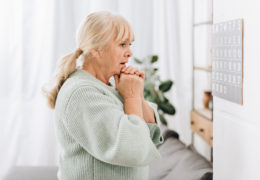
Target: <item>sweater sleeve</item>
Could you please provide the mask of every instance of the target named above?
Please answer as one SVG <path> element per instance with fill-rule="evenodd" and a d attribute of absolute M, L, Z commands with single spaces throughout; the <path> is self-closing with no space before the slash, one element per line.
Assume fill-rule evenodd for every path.
<path fill-rule="evenodd" d="M 135 115 L 128 115 L 124 113 L 124 109 L 116 103 L 114 99 L 104 94 L 93 87 L 84 86 L 78 89 L 73 92 L 67 105 L 64 121 L 65 126 L 71 136 L 89 153 L 97 159 L 104 162 L 116 165 L 133 167 L 144 166 L 148 165 L 154 161 L 161 158 L 160 154 L 151 140 L 149 129 L 144 120 Z"/>
<path fill-rule="evenodd" d="M 164 139 L 160 129 L 161 124 L 159 116 L 157 109 L 157 105 L 149 101 L 146 101 L 149 106 L 153 109 L 155 117 L 156 124 L 151 123 L 147 123 L 148 126 L 150 131 L 150 136 L 152 140 L 155 145 L 162 144 L 164 141 Z"/>

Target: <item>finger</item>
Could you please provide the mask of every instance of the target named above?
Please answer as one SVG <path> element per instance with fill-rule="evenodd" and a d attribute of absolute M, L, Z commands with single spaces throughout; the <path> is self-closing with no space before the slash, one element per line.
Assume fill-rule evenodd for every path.
<path fill-rule="evenodd" d="M 131 74 L 135 74 L 139 75 L 139 70 L 137 68 L 130 66 L 129 67 L 127 70 L 127 72 L 129 72 Z"/>
<path fill-rule="evenodd" d="M 140 71 L 140 75 L 139 76 L 144 79 L 145 79 L 145 72 L 144 71 Z"/>
<path fill-rule="evenodd" d="M 127 73 L 128 73 L 129 65 L 128 67 L 124 67 L 122 70 L 122 72 Z"/>
<path fill-rule="evenodd" d="M 125 71 L 121 73 L 129 74 L 133 75 L 140 76 L 140 71 L 136 68 L 130 67 Z"/>
<path fill-rule="evenodd" d="M 129 68 L 129 73 L 132 74 L 139 74 L 137 69 L 133 68 L 131 68 L 130 70 Z"/>
<path fill-rule="evenodd" d="M 137 77 L 139 77 L 143 79 L 145 78 L 138 73 L 140 72 L 132 73 L 134 74 L 122 72 L 121 74 L 124 75 L 132 76 L 133 75 Z"/>
<path fill-rule="evenodd" d="M 137 68 L 130 66 L 126 67 L 124 67 L 121 71 L 121 73 L 127 74 L 136 75 L 140 77 L 140 72 Z"/>
<path fill-rule="evenodd" d="M 126 72 L 124 71 L 128 68 L 126 66 L 122 68 L 121 71 L 122 72 Z"/>
<path fill-rule="evenodd" d="M 141 72 L 141 71 L 136 68 L 133 68 L 130 72 L 130 73 L 134 73 L 135 75 L 140 76 Z"/>
<path fill-rule="evenodd" d="M 133 67 L 129 66 L 126 70 L 125 73 L 130 74 L 132 74 L 133 76 L 134 72 L 135 72 Z"/>
<path fill-rule="evenodd" d="M 119 81 L 119 75 L 114 75 L 115 83 L 117 88 Z"/>

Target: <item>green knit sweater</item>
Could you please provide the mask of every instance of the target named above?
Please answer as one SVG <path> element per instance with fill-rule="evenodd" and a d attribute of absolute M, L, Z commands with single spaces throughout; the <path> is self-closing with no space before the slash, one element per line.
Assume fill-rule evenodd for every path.
<path fill-rule="evenodd" d="M 162 143 L 163 139 L 159 126 L 156 124 L 147 123 L 136 115 L 128 115 L 124 113 L 124 105 L 122 96 L 117 92 L 113 86 L 109 86 L 96 78 L 86 71 L 77 69 L 65 82 L 58 93 L 55 110 L 57 136 L 60 146 L 59 168 L 58 175 L 59 179 L 64 180 L 148 180 L 149 164 L 161 158 L 161 157 L 155 145 Z M 154 109 L 157 123 L 160 123 L 156 105 L 150 102 L 147 103 Z"/>

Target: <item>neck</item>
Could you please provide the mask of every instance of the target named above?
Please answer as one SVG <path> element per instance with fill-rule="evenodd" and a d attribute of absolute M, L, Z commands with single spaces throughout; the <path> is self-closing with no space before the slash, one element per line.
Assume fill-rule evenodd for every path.
<path fill-rule="evenodd" d="M 87 61 L 83 64 L 82 69 L 88 72 L 101 81 L 108 85 L 110 85 L 109 80 L 110 76 L 109 75 L 105 73 L 104 69 L 97 64 L 93 63 L 90 62 L 92 61 Z"/>

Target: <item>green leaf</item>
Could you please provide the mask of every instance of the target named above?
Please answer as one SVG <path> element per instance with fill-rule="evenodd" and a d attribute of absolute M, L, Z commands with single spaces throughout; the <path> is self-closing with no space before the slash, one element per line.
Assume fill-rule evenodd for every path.
<path fill-rule="evenodd" d="M 158 68 L 154 67 L 155 66 L 153 63 L 157 62 L 159 57 L 156 55 L 152 55 L 154 56 L 148 56 L 141 59 L 135 58 L 134 59 L 136 63 L 140 64 L 142 68 L 141 69 L 145 72 L 144 89 L 144 98 L 149 101 L 157 104 L 158 110 L 159 116 L 160 114 L 160 119 L 163 124 L 167 126 L 167 121 L 164 117 L 165 114 L 175 115 L 175 108 L 171 103 L 169 99 L 164 95 L 164 93 L 170 90 L 173 84 L 173 81 L 169 80 L 165 81 L 161 81 L 159 76 L 157 72 L 158 72 Z"/>
<path fill-rule="evenodd" d="M 165 113 L 172 115 L 176 114 L 175 113 L 175 109 L 172 104 L 171 105 L 168 101 L 168 103 L 163 103 L 159 102 L 157 103 L 159 108 Z"/>
<path fill-rule="evenodd" d="M 153 101 L 153 97 L 152 96 L 149 96 L 145 97 L 145 99 L 151 102 L 155 102 Z"/>
<path fill-rule="evenodd" d="M 155 75 L 158 70 L 158 68 L 154 68 L 151 74 L 151 75 Z"/>
<path fill-rule="evenodd" d="M 169 99 L 164 96 L 164 103 L 170 102 L 169 101 Z"/>
<path fill-rule="evenodd" d="M 170 89 L 173 84 L 174 83 L 170 80 L 168 80 L 163 82 L 159 85 L 159 89 L 163 92 L 167 92 L 169 89 L 170 91 Z"/>
<path fill-rule="evenodd" d="M 165 101 L 163 94 L 159 89 L 158 93 L 157 93 L 160 101 L 163 102 Z"/>
<path fill-rule="evenodd" d="M 162 114 L 159 114 L 160 119 L 161 123 L 165 125 L 166 127 L 168 123 L 167 122 L 167 121 Z"/>
<path fill-rule="evenodd" d="M 138 60 L 140 59 L 134 58 L 134 61 L 138 64 L 142 64 L 142 61 Z"/>
<path fill-rule="evenodd" d="M 149 83 L 143 88 L 147 90 L 145 91 L 150 91 L 148 92 L 152 95 L 150 96 L 156 97 L 155 85 L 151 83 Z"/>
<path fill-rule="evenodd" d="M 150 94 L 150 92 L 144 89 L 144 93 L 143 93 L 145 98 L 149 96 Z"/>
<path fill-rule="evenodd" d="M 157 55 L 153 55 L 155 56 L 152 56 L 151 61 L 151 63 L 153 63 L 157 61 L 158 60 L 158 56 Z"/>

